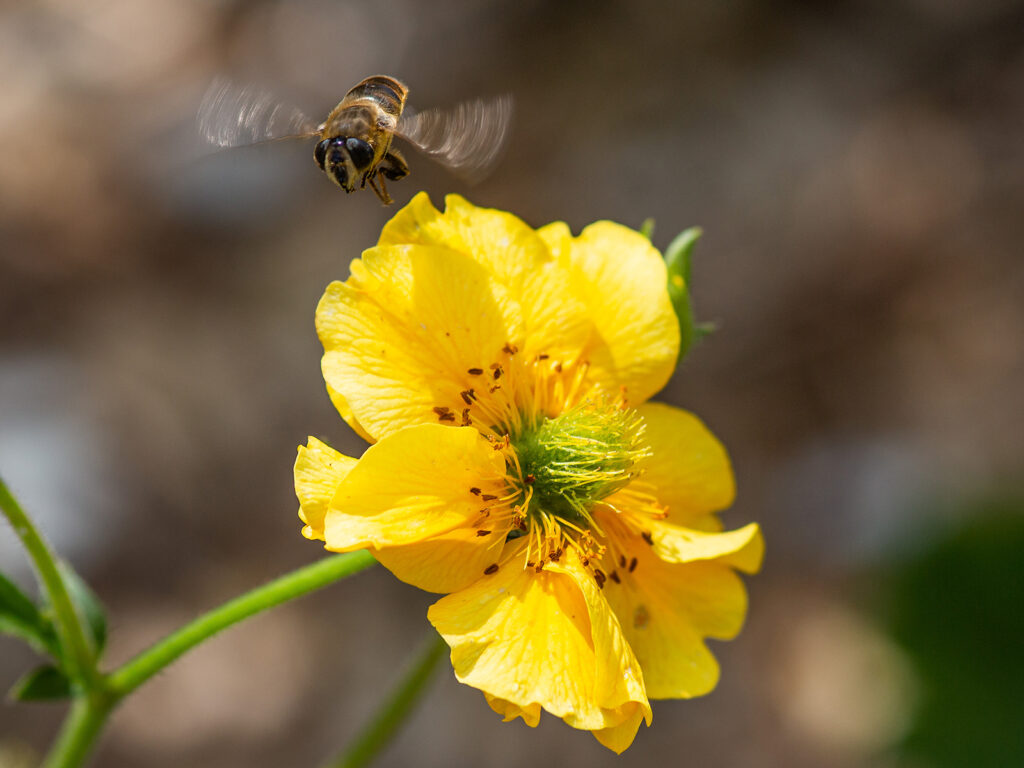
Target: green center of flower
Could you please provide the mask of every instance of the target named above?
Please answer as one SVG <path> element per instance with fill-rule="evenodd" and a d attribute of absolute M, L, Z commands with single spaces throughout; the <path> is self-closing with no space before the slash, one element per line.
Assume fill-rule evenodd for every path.
<path fill-rule="evenodd" d="M 589 512 L 593 505 L 626 485 L 631 479 L 633 466 L 649 452 L 642 440 L 644 425 L 642 418 L 633 410 L 602 402 L 587 401 L 551 419 L 546 418 L 532 428 L 525 429 L 512 440 L 521 473 L 521 503 L 529 502 L 527 514 L 534 518 L 545 512 L 577 525 L 590 523 Z"/>

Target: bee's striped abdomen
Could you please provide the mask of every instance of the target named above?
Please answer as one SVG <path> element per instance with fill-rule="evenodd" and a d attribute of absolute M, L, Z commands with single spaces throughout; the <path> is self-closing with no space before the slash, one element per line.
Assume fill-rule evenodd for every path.
<path fill-rule="evenodd" d="M 400 82 L 391 77 L 379 75 L 367 78 L 354 87 L 346 94 L 344 102 L 355 103 L 366 101 L 371 101 L 375 103 L 387 114 L 396 120 L 401 114 L 407 94 L 407 88 Z"/>

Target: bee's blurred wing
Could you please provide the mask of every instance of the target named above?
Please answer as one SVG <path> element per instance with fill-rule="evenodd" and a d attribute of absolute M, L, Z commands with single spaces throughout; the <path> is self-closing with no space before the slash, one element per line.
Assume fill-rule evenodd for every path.
<path fill-rule="evenodd" d="M 280 102 L 269 93 L 251 86 L 239 86 L 224 78 L 217 78 L 210 85 L 200 105 L 197 118 L 199 132 L 204 140 L 218 147 L 230 147 L 288 138 L 307 138 L 317 133 L 317 123 L 296 107 Z"/>
<path fill-rule="evenodd" d="M 433 109 L 415 113 L 408 109 L 404 110 L 395 133 L 410 142 L 426 154 L 449 168 L 466 180 L 472 182 L 481 180 L 491 169 L 499 158 L 508 136 L 514 105 L 512 95 L 504 95 L 492 100 L 476 100 L 462 103 L 449 110 Z"/>

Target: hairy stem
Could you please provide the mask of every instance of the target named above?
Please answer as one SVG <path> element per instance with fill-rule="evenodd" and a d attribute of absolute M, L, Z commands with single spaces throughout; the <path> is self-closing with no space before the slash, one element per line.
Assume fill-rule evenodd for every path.
<path fill-rule="evenodd" d="M 94 746 L 96 740 L 105 724 L 109 714 L 116 702 L 112 697 L 100 694 L 84 694 L 74 699 L 57 739 L 41 768 L 75 768 L 84 764 Z"/>
<path fill-rule="evenodd" d="M 370 567 L 376 562 L 370 553 L 364 550 L 346 554 L 334 555 L 298 569 L 236 598 L 204 614 L 150 647 L 109 675 L 107 679 L 108 688 L 119 698 L 127 695 L 189 650 L 220 631 L 255 614 L 313 591 Z"/>

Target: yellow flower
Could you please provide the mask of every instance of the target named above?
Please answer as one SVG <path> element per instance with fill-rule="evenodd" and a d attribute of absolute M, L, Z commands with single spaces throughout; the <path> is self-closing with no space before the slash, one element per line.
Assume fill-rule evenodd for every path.
<path fill-rule="evenodd" d="M 680 334 L 667 291 L 664 260 L 642 235 L 610 222 L 595 223 L 574 238 L 562 222 L 534 230 L 509 213 L 476 208 L 458 196 L 448 196 L 443 214 L 421 192 L 385 226 L 378 244 L 353 263 L 349 280 L 330 284 L 317 309 L 317 329 L 325 350 L 322 366 L 330 397 L 346 421 L 372 444 L 357 462 L 312 438 L 299 451 L 295 472 L 304 534 L 339 552 L 367 548 L 403 581 L 443 595 L 427 615 L 449 645 L 457 679 L 482 690 L 496 713 L 536 726 L 543 708 L 619 753 L 632 742 L 641 720 L 652 721 L 649 699 L 684 698 L 708 693 L 717 683 L 718 667 L 703 639 L 735 637 L 746 614 L 746 591 L 735 571 L 758 570 L 764 547 L 756 524 L 724 533 L 715 515 L 734 499 L 733 475 L 724 448 L 697 418 L 681 409 L 645 402 L 665 385 L 676 364 Z"/>

